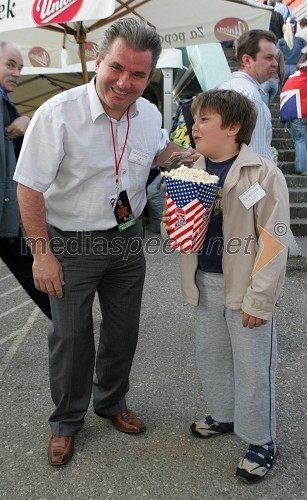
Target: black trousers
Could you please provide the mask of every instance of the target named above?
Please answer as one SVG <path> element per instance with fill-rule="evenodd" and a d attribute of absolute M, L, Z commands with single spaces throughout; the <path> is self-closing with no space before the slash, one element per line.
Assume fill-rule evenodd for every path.
<path fill-rule="evenodd" d="M 22 236 L 21 230 L 17 237 L 0 237 L 0 257 L 27 293 L 47 317 L 51 320 L 51 314 L 49 296 L 46 294 L 37 290 L 34 284 L 32 269 L 33 259 L 30 250 Z"/>
<path fill-rule="evenodd" d="M 50 241 L 62 242 L 62 247 L 57 257 L 63 269 L 65 283 L 62 298 L 50 297 L 53 320 L 48 336 L 49 346 L 49 365 L 51 396 L 56 407 L 49 420 L 53 435 L 73 436 L 81 429 L 89 405 L 92 392 L 94 408 L 108 415 L 113 415 L 127 408 L 125 398 L 129 388 L 129 377 L 138 338 L 140 311 L 146 264 L 143 251 L 142 228 L 139 220 L 136 225 L 121 232 L 117 229 L 82 233 L 64 232 L 54 227 L 49 228 Z M 96 292 L 99 298 L 102 320 L 100 327 L 100 336 L 96 351 L 94 342 L 92 306 Z"/>

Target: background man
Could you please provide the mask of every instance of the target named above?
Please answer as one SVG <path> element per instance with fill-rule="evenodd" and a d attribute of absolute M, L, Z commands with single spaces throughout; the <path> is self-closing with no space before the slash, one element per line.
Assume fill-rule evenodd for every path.
<path fill-rule="evenodd" d="M 134 19 L 116 21 L 106 32 L 96 59 L 96 77 L 88 84 L 62 93 L 46 102 L 33 117 L 24 142 L 15 178 L 19 183 L 19 202 L 24 225 L 28 236 L 41 243 L 33 246 L 34 258 L 34 278 L 37 288 L 49 294 L 53 318 L 53 327 L 49 336 L 50 379 L 52 397 L 56 407 L 49 420 L 52 432 L 48 452 L 50 465 L 64 465 L 74 453 L 74 437 L 83 424 L 91 396 L 93 371 L 95 366 L 93 393 L 94 413 L 99 416 L 110 419 L 116 429 L 126 433 L 137 434 L 145 430 L 145 424 L 127 408 L 125 396 L 129 388 L 129 376 L 137 342 L 141 301 L 145 270 L 145 261 L 141 245 L 139 218 L 146 203 L 145 185 L 152 164 L 163 165 L 173 151 L 184 152 L 182 148 L 169 141 L 167 131 L 161 131 L 162 118 L 156 106 L 141 97 L 154 72 L 161 50 L 160 38 L 155 30 Z M 92 304 L 96 290 L 99 297 L 103 320 L 95 365 L 95 354 L 92 318 Z M 72 237 L 76 242 L 73 253 L 68 246 Z M 49 238 L 58 243 L 49 248 Z M 195 151 L 191 159 L 200 157 Z"/>
<path fill-rule="evenodd" d="M 22 57 L 19 51 L 12 45 L 5 42 L 0 42 L 0 257 L 30 296 L 47 316 L 51 319 L 50 305 L 48 296 L 37 290 L 34 285 L 32 271 L 33 258 L 30 251 L 22 237 L 16 191 L 17 185 L 13 178 L 16 165 L 16 158 L 21 145 L 22 139 L 30 121 L 27 116 L 20 116 L 17 110 L 10 100 L 8 94 L 14 91 L 17 85 L 23 65 Z"/>
<path fill-rule="evenodd" d="M 275 46 L 276 40 L 275 36 L 272 32 L 264 30 L 252 30 L 244 33 L 238 40 L 237 47 L 237 57 L 238 71 L 233 72 L 232 77 L 229 81 L 220 85 L 220 89 L 234 90 L 247 96 L 255 105 L 257 112 L 257 118 L 256 125 L 249 146 L 251 150 L 268 159 L 272 160 L 272 152 L 271 148 L 272 134 L 271 114 L 267 106 L 263 101 L 261 97 L 262 88 L 261 84 L 272 78 L 278 65 L 276 58 L 277 51 Z"/>

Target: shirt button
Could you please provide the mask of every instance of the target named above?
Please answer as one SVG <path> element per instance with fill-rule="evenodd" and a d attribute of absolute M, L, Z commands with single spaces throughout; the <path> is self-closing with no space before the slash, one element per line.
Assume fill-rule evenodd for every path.
<path fill-rule="evenodd" d="M 123 170 L 122 173 L 123 175 L 126 174 L 126 170 Z"/>
<path fill-rule="evenodd" d="M 11 199 L 8 198 L 5 198 L 4 201 L 7 202 Z"/>

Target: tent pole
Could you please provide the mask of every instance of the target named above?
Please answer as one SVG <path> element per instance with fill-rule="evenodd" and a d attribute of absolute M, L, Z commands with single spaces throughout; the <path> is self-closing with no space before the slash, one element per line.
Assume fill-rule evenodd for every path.
<path fill-rule="evenodd" d="M 85 48 L 85 43 L 83 42 L 81 43 L 79 43 L 79 47 L 82 70 L 83 80 L 84 83 L 88 83 L 89 80 L 88 75 L 87 67 L 86 63 Z"/>
<path fill-rule="evenodd" d="M 75 37 L 76 41 L 79 45 L 79 52 L 81 63 L 82 68 L 83 82 L 87 84 L 89 80 L 88 75 L 86 62 L 85 47 L 86 37 L 86 33 L 83 27 L 82 20 L 81 22 L 77 22 L 75 23 L 76 31 Z"/>

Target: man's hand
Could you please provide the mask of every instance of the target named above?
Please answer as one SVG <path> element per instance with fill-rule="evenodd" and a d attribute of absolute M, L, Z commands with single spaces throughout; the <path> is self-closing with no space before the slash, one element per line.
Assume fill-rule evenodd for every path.
<path fill-rule="evenodd" d="M 175 166 L 179 166 L 182 162 L 188 166 L 192 166 L 195 161 L 198 160 L 201 155 L 193 148 L 186 149 L 179 146 L 171 140 L 168 144 L 164 151 L 157 156 L 154 161 L 155 164 L 166 168 L 170 168 L 172 163 L 172 159 L 175 158 L 177 159 Z M 182 159 L 182 161 L 179 160 Z"/>
<path fill-rule="evenodd" d="M 30 118 L 26 116 L 21 116 L 17 118 L 12 122 L 10 124 L 5 130 L 6 137 L 10 139 L 15 139 L 24 135 L 26 130 L 27 129 L 30 122 Z"/>
<path fill-rule="evenodd" d="M 60 299 L 63 295 L 63 287 L 64 283 L 62 267 L 56 257 L 51 253 L 47 253 L 45 254 L 38 254 L 34 255 L 33 272 L 34 282 L 35 286 L 38 290 L 46 293 L 52 296 L 56 296 Z"/>
<path fill-rule="evenodd" d="M 167 168 L 175 168 L 180 166 L 183 164 L 186 166 L 192 166 L 192 165 L 199 157 L 200 156 L 198 152 L 193 149 L 188 149 L 190 150 L 181 151 L 177 151 L 173 152 L 166 162 Z"/>
<path fill-rule="evenodd" d="M 190 154 L 187 159 L 190 160 L 190 166 L 191 164 L 191 160 L 193 163 L 195 162 L 200 158 L 201 154 L 194 149 L 193 148 L 189 148 L 191 149 L 188 149 L 188 153 L 190 153 Z M 185 164 L 184 160 L 183 163 Z"/>
<path fill-rule="evenodd" d="M 243 327 L 247 327 L 247 326 L 251 329 L 255 327 L 258 327 L 263 325 L 267 323 L 267 320 L 266 320 L 252 316 L 248 314 L 241 310 L 240 313 L 242 317 L 242 323 Z"/>

